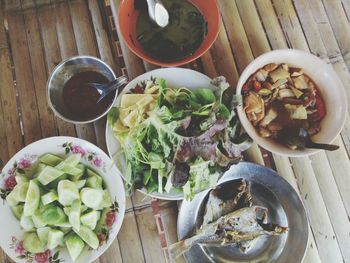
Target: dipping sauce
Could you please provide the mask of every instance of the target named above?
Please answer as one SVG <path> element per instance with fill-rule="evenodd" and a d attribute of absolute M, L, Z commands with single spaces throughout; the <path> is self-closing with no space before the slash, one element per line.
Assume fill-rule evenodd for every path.
<path fill-rule="evenodd" d="M 187 0 L 164 0 L 162 1 L 169 14 L 169 23 L 166 27 L 162 28 L 156 25 L 149 17 L 148 10 L 142 10 L 137 22 L 136 33 L 137 38 L 144 52 L 150 56 L 160 61 L 168 62 L 177 61 L 190 56 L 199 48 L 207 32 L 207 24 L 203 16 L 197 8 Z"/>
<path fill-rule="evenodd" d="M 115 94 L 115 92 L 113 92 L 106 97 L 101 101 L 98 104 L 97 101 L 100 95 L 96 89 L 88 85 L 88 83 L 97 83 L 104 84 L 109 82 L 107 78 L 100 73 L 93 71 L 86 71 L 75 74 L 67 81 L 64 86 L 63 91 L 63 100 L 66 107 L 73 119 L 80 121 L 90 120 L 95 118 L 99 116 L 104 113 L 113 102 Z"/>

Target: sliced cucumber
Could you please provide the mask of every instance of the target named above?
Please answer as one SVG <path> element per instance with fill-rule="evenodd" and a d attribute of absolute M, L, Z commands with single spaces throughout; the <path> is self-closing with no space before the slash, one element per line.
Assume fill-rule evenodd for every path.
<path fill-rule="evenodd" d="M 71 212 L 71 208 L 69 205 L 68 207 L 64 207 L 63 210 L 66 215 L 67 215 L 68 217 Z"/>
<path fill-rule="evenodd" d="M 19 174 L 15 176 L 15 177 L 17 184 L 21 184 L 27 182 L 29 182 L 29 178 L 22 174 Z"/>
<path fill-rule="evenodd" d="M 63 161 L 64 160 L 60 157 L 52 154 L 50 154 L 49 153 L 44 155 L 39 158 L 39 161 L 47 165 L 51 166 L 55 166 L 59 164 L 59 163 Z"/>
<path fill-rule="evenodd" d="M 102 177 L 101 177 L 97 175 L 93 175 L 93 176 L 88 177 L 86 181 L 86 186 L 96 189 L 102 189 L 103 184 L 103 180 Z"/>
<path fill-rule="evenodd" d="M 103 192 L 103 196 L 100 206 L 99 204 L 99 208 L 103 209 L 104 208 L 110 207 L 112 204 L 111 198 L 109 193 L 108 190 L 104 190 Z"/>
<path fill-rule="evenodd" d="M 49 204 L 57 200 L 58 200 L 58 196 L 56 191 L 54 190 L 51 191 L 41 196 L 41 202 L 45 205 Z"/>
<path fill-rule="evenodd" d="M 82 213 L 89 209 L 86 205 L 82 205 L 81 208 L 81 213 Z"/>
<path fill-rule="evenodd" d="M 77 230 L 78 232 L 80 229 L 80 223 L 81 207 L 81 203 L 80 199 L 77 199 L 73 201 L 71 208 L 71 210 L 68 217 L 69 217 L 69 221 L 73 228 Z"/>
<path fill-rule="evenodd" d="M 70 228 L 71 230 L 72 226 L 69 222 L 70 221 L 63 221 L 65 222 L 60 222 L 55 225 L 56 227 L 63 228 Z"/>
<path fill-rule="evenodd" d="M 73 166 L 66 165 L 62 168 L 62 172 L 63 171 L 68 174 L 72 176 L 74 178 L 78 179 L 83 175 L 83 171 L 82 170 L 78 168 Z"/>
<path fill-rule="evenodd" d="M 38 236 L 35 232 L 30 232 L 32 233 L 26 233 L 24 237 L 23 244 L 24 249 L 29 252 L 34 253 L 40 253 L 44 252 L 46 248 L 45 247 L 40 240 Z"/>
<path fill-rule="evenodd" d="M 99 174 L 92 170 L 93 169 L 87 168 L 86 171 L 87 171 L 87 175 L 88 177 L 95 176 L 99 176 Z"/>
<path fill-rule="evenodd" d="M 65 235 L 72 231 L 72 227 L 59 227 L 59 228 Z"/>
<path fill-rule="evenodd" d="M 29 183 L 27 182 L 23 182 L 25 183 L 17 184 L 11 192 L 7 195 L 6 200 L 10 206 L 14 206 L 21 202 L 23 202 L 26 200 L 27 190 L 28 192 Z"/>
<path fill-rule="evenodd" d="M 34 214 L 37 209 L 38 209 L 40 200 L 40 190 L 39 186 L 35 183 L 35 180 L 31 180 L 29 184 L 28 190 L 26 196 L 25 201 L 23 214 L 26 216 L 30 216 Z"/>
<path fill-rule="evenodd" d="M 57 206 L 51 204 L 46 206 L 42 209 L 41 220 L 44 222 L 48 225 L 54 226 L 58 226 L 58 224 L 62 224 L 68 222 L 67 217 L 61 208 Z"/>
<path fill-rule="evenodd" d="M 58 178 L 62 175 L 64 174 L 64 172 L 60 170 L 50 166 L 46 166 L 43 171 L 41 171 L 38 177 L 38 179 L 42 185 L 46 185 Z"/>
<path fill-rule="evenodd" d="M 80 162 L 81 156 L 80 154 L 73 154 L 67 158 L 56 166 L 57 169 L 62 169 L 66 166 L 69 166 L 74 167 Z"/>
<path fill-rule="evenodd" d="M 37 178 L 40 173 L 44 170 L 47 165 L 46 165 L 43 163 L 38 163 L 37 167 L 36 168 L 34 173 L 33 178 Z"/>
<path fill-rule="evenodd" d="M 82 215 L 80 219 L 82 224 L 88 227 L 93 230 L 94 230 L 100 217 L 101 212 L 99 211 L 94 210 Z"/>
<path fill-rule="evenodd" d="M 64 181 L 60 181 L 58 185 L 58 201 L 64 206 L 70 206 L 73 202 L 75 200 L 80 198 L 79 195 L 78 189 L 74 183 L 68 180 L 62 180 Z"/>
<path fill-rule="evenodd" d="M 96 234 L 89 228 L 83 225 L 81 225 L 79 231 L 74 230 L 84 242 L 86 242 L 91 248 L 96 249 L 97 249 L 99 245 L 99 241 Z"/>
<path fill-rule="evenodd" d="M 23 214 L 20 220 L 20 224 L 24 231 L 27 232 L 32 231 L 34 228 L 34 224 L 31 217 L 29 216 L 25 216 Z"/>
<path fill-rule="evenodd" d="M 47 224 L 46 225 L 45 221 L 43 221 L 41 216 L 40 213 L 36 212 L 33 216 L 32 214 L 32 219 L 35 227 L 38 228 L 45 227 Z"/>
<path fill-rule="evenodd" d="M 49 233 L 48 234 L 47 244 L 47 248 L 51 250 L 55 249 L 56 247 L 63 244 L 63 240 L 64 234 L 62 231 L 55 229 L 50 229 Z"/>
<path fill-rule="evenodd" d="M 106 219 L 107 215 L 111 210 L 111 208 L 106 208 L 104 209 L 103 209 L 99 220 L 98 221 L 95 231 L 98 232 L 96 233 L 100 232 L 105 224 Z"/>
<path fill-rule="evenodd" d="M 75 262 L 82 252 L 85 246 L 85 244 L 83 240 L 77 235 L 73 233 L 68 236 L 67 237 L 65 243 L 68 249 L 70 255 L 73 261 L 74 262 Z"/>
<path fill-rule="evenodd" d="M 47 186 L 51 189 L 57 189 L 58 183 L 63 180 L 68 179 L 68 175 L 66 174 L 64 174 L 62 175 L 53 181 L 48 184 Z"/>
<path fill-rule="evenodd" d="M 21 204 L 11 207 L 11 209 L 13 213 L 16 218 L 16 219 L 20 220 L 23 214 L 24 204 Z"/>
<path fill-rule="evenodd" d="M 86 180 L 78 180 L 80 181 L 76 181 L 74 182 L 78 189 L 80 189 L 84 187 L 86 183 Z"/>
<path fill-rule="evenodd" d="M 98 208 L 102 201 L 103 196 L 103 192 L 104 191 L 91 188 L 83 188 L 80 193 L 80 196 L 83 203 L 84 204 L 88 207 L 94 209 Z"/>
<path fill-rule="evenodd" d="M 43 245 L 46 246 L 47 244 L 48 237 L 49 231 L 52 229 L 49 227 L 40 227 L 42 228 L 37 228 L 37 230 L 36 231 L 39 238 Z"/>

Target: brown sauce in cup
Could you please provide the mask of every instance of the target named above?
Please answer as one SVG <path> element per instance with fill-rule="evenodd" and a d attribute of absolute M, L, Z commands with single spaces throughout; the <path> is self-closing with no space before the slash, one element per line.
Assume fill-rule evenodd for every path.
<path fill-rule="evenodd" d="M 93 71 L 85 71 L 76 74 L 71 77 L 65 84 L 63 90 L 63 100 L 66 107 L 68 111 L 75 120 L 81 121 L 94 119 L 104 113 L 113 102 L 115 94 L 115 92 L 111 93 L 101 101 L 98 104 L 97 101 L 100 95 L 96 89 L 88 85 L 88 83 L 97 83 L 104 84 L 110 82 L 105 76 L 100 73 Z"/>

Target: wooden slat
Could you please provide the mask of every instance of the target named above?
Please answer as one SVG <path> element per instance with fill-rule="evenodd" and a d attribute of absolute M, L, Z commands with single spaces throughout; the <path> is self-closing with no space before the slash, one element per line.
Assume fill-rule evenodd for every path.
<path fill-rule="evenodd" d="M 313 0 L 311 1 L 299 0 L 294 2 L 296 8 L 306 37 L 311 51 L 324 59 L 327 63 L 331 63 L 341 79 L 344 85 L 348 100 L 350 104 L 350 88 L 346 88 L 350 86 L 350 75 L 342 56 L 331 26 L 328 20 L 327 15 L 321 2 Z M 348 119 L 344 126 L 344 128 L 341 134 L 349 154 L 350 150 L 350 122 Z M 350 109 L 348 107 L 348 114 L 350 113 Z"/>
<path fill-rule="evenodd" d="M 151 207 L 136 211 L 136 217 L 139 228 L 142 245 L 146 262 L 156 262 L 158 263 L 165 262 L 164 254 L 161 248 L 159 236 L 155 219 Z"/>
<path fill-rule="evenodd" d="M 34 85 L 27 40 L 24 24 L 23 15 L 20 13 L 14 13 L 8 16 L 9 32 L 11 48 L 17 52 L 13 52 L 13 57 L 16 74 L 16 82 L 20 97 L 19 96 L 23 123 L 25 144 L 28 144 L 41 138 L 42 136 L 39 116 L 38 107 Z"/>
<path fill-rule="evenodd" d="M 325 206 L 322 195 L 317 183 L 316 176 L 310 161 L 306 158 L 292 158 L 293 167 L 302 195 L 309 217 L 320 257 L 323 262 L 342 262 L 342 256 L 333 230 L 332 225 Z M 332 176 L 328 174 L 327 176 Z"/>
<path fill-rule="evenodd" d="M 52 15 L 54 10 L 48 6 L 39 8 L 37 12 L 37 16 L 39 21 L 43 50 L 46 68 L 46 80 L 51 72 L 54 68 L 61 60 L 61 58 L 57 36 L 55 16 Z M 63 136 L 71 136 L 75 137 L 76 133 L 74 125 L 66 122 L 61 119 L 57 117 L 56 120 L 56 124 L 58 129 L 58 133 Z"/>
<path fill-rule="evenodd" d="M 347 16 L 347 19 L 350 23 L 350 1 L 346 0 L 342 0 L 341 3 L 342 1 L 342 5 Z"/>
<path fill-rule="evenodd" d="M 28 45 L 30 56 L 31 66 L 33 74 L 33 79 L 35 90 L 35 94 L 37 94 L 37 104 L 39 112 L 42 134 L 43 137 L 48 137 L 57 135 L 56 125 L 54 115 L 48 105 L 46 95 L 46 89 L 47 75 L 44 61 L 43 52 L 40 34 L 40 30 L 37 18 L 35 9 L 29 9 L 24 12 L 25 31 L 27 36 Z M 32 2 L 33 6 L 35 5 L 34 1 L 29 1 L 27 0 L 26 3 Z"/>
<path fill-rule="evenodd" d="M 123 56 L 128 73 L 129 79 L 132 79 L 144 73 L 144 66 L 142 60 L 140 59 L 129 50 L 124 42 L 120 32 L 117 13 L 118 7 L 121 1 L 122 0 L 110 0 L 110 2 L 113 14 L 114 20 L 116 24 L 118 34 L 120 41 L 120 45 L 122 50 Z"/>
<path fill-rule="evenodd" d="M 344 8 L 343 8 L 341 0 L 322 0 L 326 11 L 329 18 L 330 23 L 333 29 L 333 33 L 336 38 L 345 62 L 349 70 L 350 70 L 350 26 L 349 21 L 346 15 Z"/>
<path fill-rule="evenodd" d="M 142 245 L 141 243 L 135 216 L 133 211 L 125 214 L 125 215 L 122 227 L 118 234 L 118 238 L 120 246 L 121 255 L 122 255 L 123 262 L 133 262 L 137 263 L 141 262 L 145 262 Z"/>
<path fill-rule="evenodd" d="M 7 162 L 9 158 L 17 152 L 22 146 L 22 136 L 20 131 L 19 116 L 18 117 L 16 98 L 13 80 L 11 65 L 9 48 L 6 34 L 5 29 L 4 20 L 4 16 L 2 8 L 0 10 L 0 76 L 1 82 L 0 95 L 0 99 L 2 106 L 2 116 L 3 122 L 7 124 L 2 126 L 1 145 L 5 149 L 2 149 L 1 158 L 3 165 Z M 4 138 L 4 133 L 6 135 Z"/>

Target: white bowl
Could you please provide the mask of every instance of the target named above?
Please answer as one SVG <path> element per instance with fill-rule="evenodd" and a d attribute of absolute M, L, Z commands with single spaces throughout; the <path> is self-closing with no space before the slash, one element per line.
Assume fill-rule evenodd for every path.
<path fill-rule="evenodd" d="M 335 72 L 332 67 L 319 58 L 309 53 L 299 50 L 284 49 L 268 52 L 258 57 L 248 65 L 240 76 L 235 94 L 241 95 L 242 87 L 250 76 L 265 65 L 271 63 L 286 63 L 298 67 L 303 68 L 305 73 L 316 83 L 326 104 L 326 115 L 321 124 L 321 131 L 311 138 L 316 142 L 323 143 L 331 143 L 340 132 L 344 124 L 347 113 L 347 100 L 345 90 L 342 83 Z M 310 155 L 319 152 L 319 149 L 312 149 L 292 150 L 285 146 L 271 139 L 262 138 L 247 118 L 242 105 L 239 105 L 238 110 L 239 118 L 243 126 L 250 137 L 262 147 L 272 152 L 282 155 L 293 157 L 297 157 Z"/>
<path fill-rule="evenodd" d="M 37 141 L 27 146 L 15 154 L 2 170 L 0 181 L 0 188 L 4 188 L 4 181 L 16 168 L 20 168 L 24 165 L 30 165 L 37 157 L 46 153 L 50 153 L 62 156 L 71 154 L 72 150 L 68 152 L 67 148 L 71 146 L 74 152 L 84 152 L 81 162 L 85 165 L 94 169 L 102 176 L 113 201 L 117 201 L 119 206 L 119 211 L 117 214 L 116 220 L 111 229 L 108 241 L 96 250 L 89 250 L 85 249 L 76 262 L 79 263 L 88 263 L 97 259 L 112 243 L 121 227 L 125 211 L 125 195 L 123 182 L 117 169 L 111 160 L 103 151 L 93 144 L 84 140 L 72 137 L 66 137 L 61 136 L 57 137 L 51 137 Z M 0 245 L 7 255 L 11 257 L 14 261 L 23 263 L 28 262 L 25 258 L 19 258 L 25 253 L 20 246 L 20 242 L 23 238 L 24 234 L 20 227 L 20 222 L 14 217 L 9 206 L 6 201 L 0 202 Z M 60 248 L 58 258 L 67 263 L 72 261 L 66 248 Z M 28 256 L 34 259 L 30 262 L 36 262 L 35 255 L 29 253 Z M 51 251 L 53 257 L 57 251 Z"/>
<path fill-rule="evenodd" d="M 148 80 L 152 77 L 159 78 L 164 78 L 167 82 L 168 87 L 185 87 L 191 89 L 206 87 L 213 87 L 210 83 L 211 79 L 207 76 L 199 72 L 193 70 L 181 68 L 161 68 L 146 73 L 141 75 L 129 82 L 127 86 L 123 90 L 120 95 L 127 93 L 132 89 L 136 87 L 141 81 Z M 121 149 L 120 144 L 113 134 L 111 127 L 107 124 L 106 131 L 106 141 L 108 152 L 111 158 L 117 154 Z M 141 189 L 140 191 L 152 197 L 160 199 L 169 200 L 180 200 L 184 198 L 183 193 L 172 191 L 169 193 L 153 193 L 149 194 L 145 189 Z M 121 99 L 119 95 L 116 101 L 115 106 L 119 106 Z"/>

